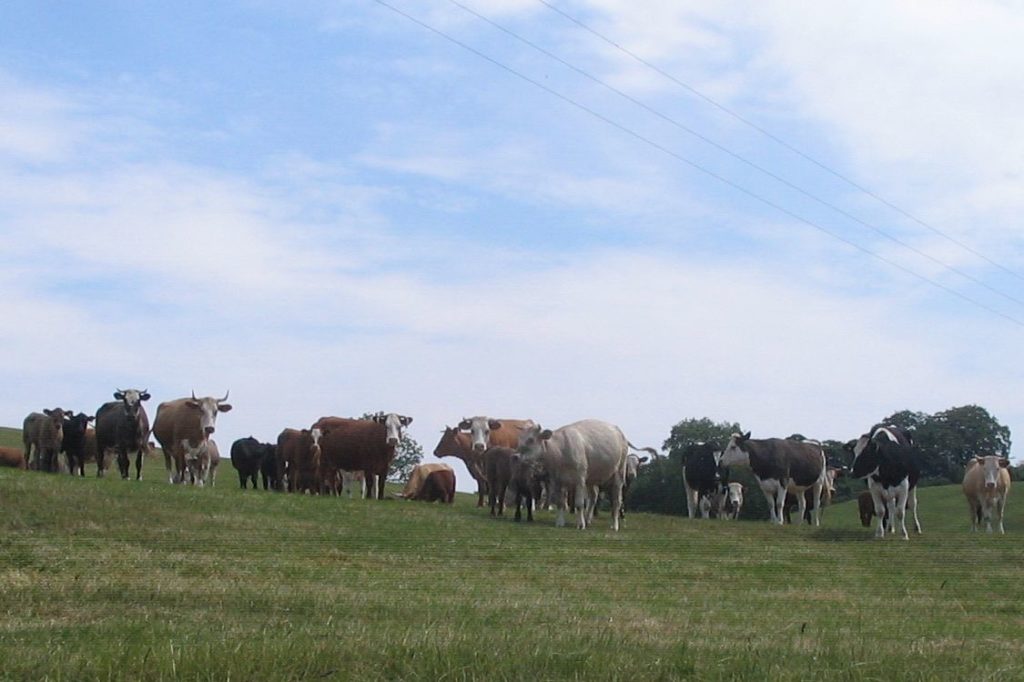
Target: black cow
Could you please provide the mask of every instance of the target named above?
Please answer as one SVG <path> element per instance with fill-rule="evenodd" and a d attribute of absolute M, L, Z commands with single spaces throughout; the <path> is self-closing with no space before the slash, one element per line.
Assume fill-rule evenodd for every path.
<path fill-rule="evenodd" d="M 247 488 L 247 483 L 251 480 L 253 489 L 257 489 L 257 476 L 261 471 L 265 461 L 269 460 L 276 474 L 276 446 L 268 443 L 262 443 L 251 436 L 235 440 L 230 449 L 230 456 L 233 467 L 237 470 L 242 490 Z M 266 474 L 264 474 L 264 489 L 268 487 Z"/>
<path fill-rule="evenodd" d="M 283 460 L 280 452 L 276 445 L 271 444 L 272 449 L 262 460 L 260 466 L 260 473 L 264 490 L 270 490 L 281 491 L 285 490 L 285 477 L 287 473 L 287 463 Z"/>
<path fill-rule="evenodd" d="M 825 484 L 826 470 L 826 460 L 821 444 L 814 441 L 801 441 L 774 438 L 754 440 L 748 432 L 744 434 L 733 434 L 722 454 L 720 464 L 725 467 L 736 464 L 748 462 L 767 499 L 772 523 L 782 524 L 784 520 L 784 506 L 787 490 L 795 494 L 798 502 L 799 520 L 803 521 L 807 503 L 804 493 L 806 489 L 811 489 L 814 508 L 812 513 L 813 525 L 820 525 L 821 491 Z"/>
<path fill-rule="evenodd" d="M 150 428 L 148 417 L 142 403 L 151 397 L 147 390 L 139 391 L 134 389 L 122 390 L 118 389 L 113 395 L 115 401 L 105 403 L 96 411 L 97 468 L 97 476 L 104 477 L 106 466 L 106 452 L 111 449 L 116 451 L 122 479 L 128 480 L 130 467 L 129 453 L 135 451 L 137 480 L 141 480 L 141 474 L 143 459 L 149 448 L 148 439 Z"/>
<path fill-rule="evenodd" d="M 856 478 L 866 478 L 879 521 L 875 536 L 884 537 L 886 529 L 894 533 L 897 524 L 903 539 L 909 539 L 904 518 L 908 507 L 913 513 L 916 534 L 922 533 L 917 513 L 916 486 L 920 476 L 920 468 L 912 434 L 902 428 L 890 425 L 875 425 L 868 434 L 863 434 L 852 447 L 854 458 L 851 475 Z"/>
<path fill-rule="evenodd" d="M 682 454 L 683 462 L 683 479 L 687 502 L 688 515 L 691 519 L 695 518 L 700 507 L 700 502 L 703 497 L 715 495 L 719 490 L 721 483 L 718 460 L 720 447 L 716 444 L 711 442 L 690 444 L 685 447 Z"/>
<path fill-rule="evenodd" d="M 514 452 L 511 458 L 511 473 L 510 484 L 515 494 L 516 511 L 513 519 L 518 522 L 522 519 L 521 508 L 525 505 L 528 523 L 533 521 L 533 507 L 540 503 L 542 488 L 546 474 L 538 463 L 521 457 L 518 452 Z"/>
<path fill-rule="evenodd" d="M 84 465 L 86 457 L 86 432 L 89 423 L 96 418 L 83 413 L 73 414 L 69 412 L 65 417 L 63 423 L 63 434 L 61 450 L 66 455 L 69 471 L 73 476 L 76 472 L 81 476 L 85 476 Z"/>

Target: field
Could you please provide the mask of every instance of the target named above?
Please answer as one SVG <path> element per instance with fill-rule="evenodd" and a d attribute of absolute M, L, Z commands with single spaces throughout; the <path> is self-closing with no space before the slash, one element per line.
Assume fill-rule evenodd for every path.
<path fill-rule="evenodd" d="M 0 679 L 205 679 L 514 680 L 835 679 L 846 680 L 1021 679 L 1024 673 L 1023 501 L 1010 501 L 1006 536 L 969 533 L 965 502 L 956 486 L 921 490 L 920 506 L 925 535 L 906 541 L 872 539 L 849 502 L 828 508 L 822 529 L 631 514 L 619 534 L 607 530 L 605 518 L 589 531 L 553 527 L 553 514 L 544 512 L 533 525 L 491 519 L 465 494 L 451 507 L 410 502 L 331 499 L 242 491 L 227 460 L 213 489 L 171 487 L 151 460 L 148 481 L 84 478 L 0 470 Z"/>

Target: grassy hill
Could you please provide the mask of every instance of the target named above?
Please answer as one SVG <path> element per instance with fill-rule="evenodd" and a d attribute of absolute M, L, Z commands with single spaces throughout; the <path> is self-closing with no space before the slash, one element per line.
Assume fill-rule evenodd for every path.
<path fill-rule="evenodd" d="M 23 448 L 22 435 L 22 430 L 13 428 L 4 427 L 0 427 L 0 446 Z"/>
<path fill-rule="evenodd" d="M 1020 679 L 1024 618 L 1024 500 L 1010 502 L 1006 536 L 969 533 L 966 506 L 957 487 L 928 488 L 919 494 L 924 537 L 874 541 L 849 503 L 827 509 L 823 528 L 769 527 L 768 523 L 700 521 L 633 513 L 617 535 L 601 524 L 585 532 L 553 526 L 553 515 L 544 511 L 533 525 L 491 519 L 465 494 L 451 507 L 393 500 L 378 502 L 240 491 L 227 461 L 215 489 L 172 487 L 155 471 L 142 483 L 0 470 L 0 678 L 21 679 L 524 679 Z"/>

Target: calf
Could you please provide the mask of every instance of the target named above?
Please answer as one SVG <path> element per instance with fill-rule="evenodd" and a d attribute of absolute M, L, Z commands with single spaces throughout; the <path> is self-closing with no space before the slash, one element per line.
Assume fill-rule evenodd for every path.
<path fill-rule="evenodd" d="M 69 472 L 73 475 L 77 473 L 81 476 L 85 476 L 84 464 L 87 458 L 87 436 L 88 424 L 96 418 L 82 413 L 74 414 L 68 412 L 63 422 L 63 435 L 61 449 L 66 455 Z"/>
<path fill-rule="evenodd" d="M 23 452 L 19 448 L 5 447 L 0 447 L 0 467 L 4 467 L 15 468 L 23 470 L 27 470 L 27 460 Z"/>
<path fill-rule="evenodd" d="M 220 461 L 219 448 L 214 440 L 209 439 L 207 443 L 208 457 L 208 464 L 204 476 L 204 483 L 211 486 L 215 486 L 216 476 Z"/>
<path fill-rule="evenodd" d="M 486 449 L 483 454 L 483 458 L 487 480 L 490 511 L 490 516 L 503 516 L 506 491 L 512 478 L 512 458 L 515 452 L 511 447 L 493 446 Z"/>
<path fill-rule="evenodd" d="M 743 503 L 743 493 L 744 489 L 742 484 L 737 482 L 733 482 L 723 485 L 719 499 L 718 506 L 718 518 L 722 519 L 735 520 L 739 518 Z"/>
<path fill-rule="evenodd" d="M 727 467 L 739 463 L 748 462 L 768 502 L 772 523 L 784 524 L 784 504 L 787 491 L 797 493 L 800 520 L 803 521 L 806 505 L 804 491 L 810 488 L 814 505 L 812 525 L 820 525 L 820 499 L 825 480 L 826 459 L 821 445 L 813 441 L 798 441 L 787 439 L 751 439 L 748 431 L 744 434 L 733 434 L 720 459 L 720 464 Z"/>
<path fill-rule="evenodd" d="M 976 531 L 981 521 L 985 520 L 988 533 L 992 532 L 992 517 L 995 516 L 1000 534 L 1005 533 L 1003 519 L 1007 498 L 1011 485 L 1011 479 L 1008 469 L 1010 459 L 993 456 L 979 456 L 969 461 L 963 480 L 962 488 L 967 500 L 971 517 L 972 531 Z"/>
<path fill-rule="evenodd" d="M 247 484 L 251 481 L 253 489 L 257 489 L 257 477 L 261 470 L 265 461 L 269 459 L 272 466 L 276 469 L 275 446 L 268 443 L 262 443 L 250 436 L 245 438 L 240 438 L 233 442 L 230 451 L 230 457 L 232 465 L 238 473 L 241 488 L 246 490 Z M 269 488 L 268 480 L 265 474 L 264 479 L 264 489 Z"/>
<path fill-rule="evenodd" d="M 30 468 L 48 472 L 56 472 L 60 470 L 58 455 L 61 449 L 63 438 L 63 425 L 65 414 L 71 414 L 59 408 L 44 409 L 42 413 L 35 412 L 28 414 L 23 423 L 23 439 L 25 458 L 29 463 Z"/>

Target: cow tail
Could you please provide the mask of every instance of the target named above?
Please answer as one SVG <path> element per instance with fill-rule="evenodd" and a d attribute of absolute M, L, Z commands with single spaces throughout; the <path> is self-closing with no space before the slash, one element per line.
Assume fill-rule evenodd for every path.
<path fill-rule="evenodd" d="M 658 458 L 661 456 L 658 451 L 651 447 L 640 447 L 636 446 L 627 440 L 627 444 L 631 449 L 639 451 L 644 451 L 650 453 L 654 458 Z"/>

